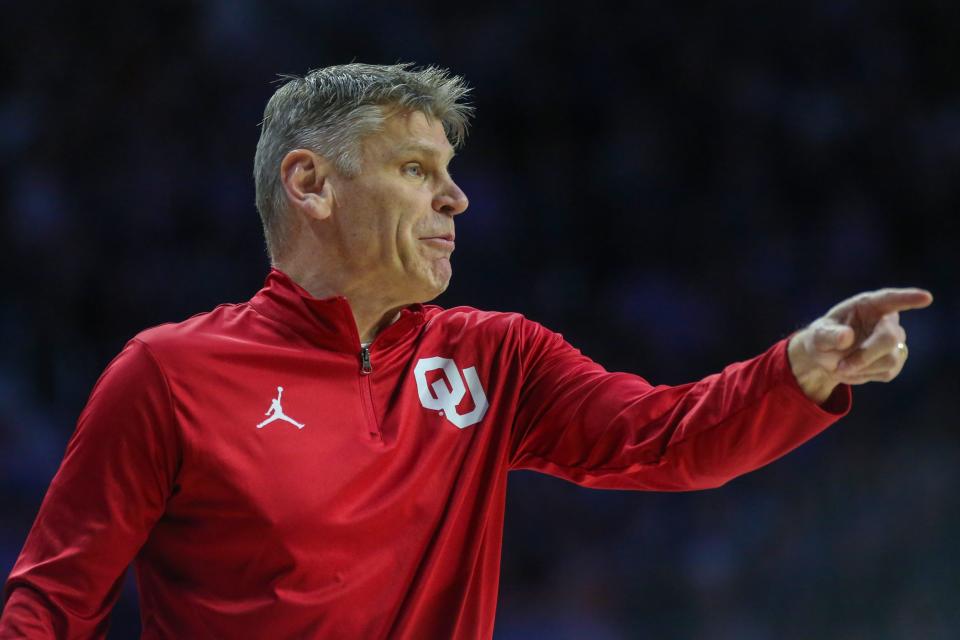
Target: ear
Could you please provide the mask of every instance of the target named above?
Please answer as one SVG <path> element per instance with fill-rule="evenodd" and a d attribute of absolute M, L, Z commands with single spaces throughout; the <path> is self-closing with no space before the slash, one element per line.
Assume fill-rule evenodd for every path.
<path fill-rule="evenodd" d="M 294 208 L 313 219 L 322 220 L 330 216 L 332 204 L 332 188 L 328 178 L 333 169 L 331 165 L 324 157 L 305 149 L 296 149 L 287 153 L 281 162 L 280 171 L 281 180 L 288 200 Z"/>

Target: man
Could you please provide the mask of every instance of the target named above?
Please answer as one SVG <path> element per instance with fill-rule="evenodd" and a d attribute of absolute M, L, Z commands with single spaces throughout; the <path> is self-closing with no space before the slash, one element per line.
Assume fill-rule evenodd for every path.
<path fill-rule="evenodd" d="M 144 331 L 111 362 L 94 389 L 5 589 L 0 638 L 103 637 L 125 566 L 136 564 L 144 638 L 489 638 L 493 631 L 507 471 L 536 469 L 589 487 L 675 491 L 715 487 L 777 458 L 818 433 L 850 410 L 850 385 L 896 378 L 908 354 L 897 312 L 930 304 L 930 293 L 916 289 L 889 289 L 856 295 L 764 353 L 692 384 L 654 387 L 637 375 L 607 372 L 552 332 L 520 315 L 424 306 L 449 285 L 456 219 L 469 204 L 447 169 L 471 116 L 462 80 L 438 69 L 354 64 L 317 70 L 280 86 L 266 107 L 255 163 L 256 197 L 274 270 L 252 300 Z"/>

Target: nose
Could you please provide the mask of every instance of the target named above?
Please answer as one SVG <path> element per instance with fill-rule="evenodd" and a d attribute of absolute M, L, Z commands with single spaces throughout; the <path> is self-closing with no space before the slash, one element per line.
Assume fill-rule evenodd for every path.
<path fill-rule="evenodd" d="M 433 204 L 434 211 L 448 215 L 454 216 L 464 212 L 469 205 L 469 201 L 466 195 L 452 179 L 449 179 L 445 188 L 434 197 Z"/>

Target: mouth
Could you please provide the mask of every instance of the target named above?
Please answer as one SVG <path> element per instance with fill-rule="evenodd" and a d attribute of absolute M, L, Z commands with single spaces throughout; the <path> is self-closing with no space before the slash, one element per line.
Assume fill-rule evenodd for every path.
<path fill-rule="evenodd" d="M 455 247 L 455 238 L 454 234 L 443 234 L 439 235 L 420 238 L 429 245 L 439 249 L 452 252 Z"/>

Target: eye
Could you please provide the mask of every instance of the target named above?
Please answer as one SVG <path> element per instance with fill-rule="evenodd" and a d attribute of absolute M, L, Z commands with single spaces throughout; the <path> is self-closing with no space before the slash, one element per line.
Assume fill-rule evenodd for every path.
<path fill-rule="evenodd" d="M 413 162 L 407 164 L 403 166 L 403 172 L 408 175 L 419 178 L 423 178 L 425 174 L 423 168 L 419 163 Z"/>

